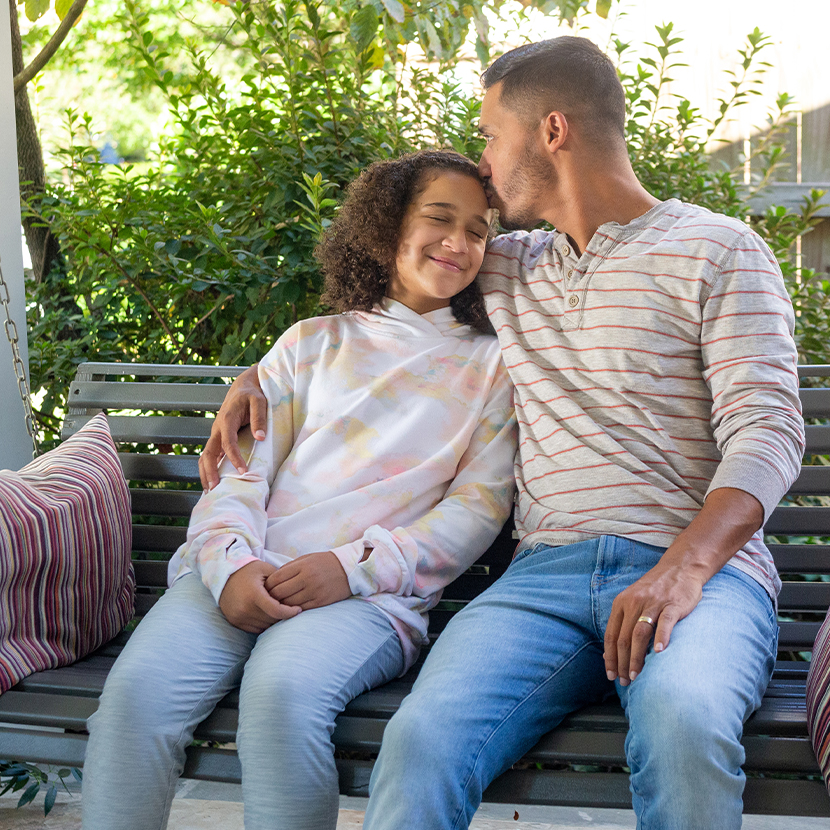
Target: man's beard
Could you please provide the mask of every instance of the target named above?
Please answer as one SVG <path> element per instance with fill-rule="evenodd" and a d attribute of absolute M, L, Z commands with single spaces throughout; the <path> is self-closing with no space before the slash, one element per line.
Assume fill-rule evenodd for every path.
<path fill-rule="evenodd" d="M 498 193 L 488 181 L 488 194 L 495 196 L 495 203 L 491 198 L 491 205 L 499 209 L 499 223 L 506 230 L 530 229 L 542 220 L 533 204 L 536 196 L 542 191 L 554 187 L 556 176 L 547 159 L 541 156 L 529 139 L 523 149 L 521 156 L 506 179 L 506 183 Z"/>

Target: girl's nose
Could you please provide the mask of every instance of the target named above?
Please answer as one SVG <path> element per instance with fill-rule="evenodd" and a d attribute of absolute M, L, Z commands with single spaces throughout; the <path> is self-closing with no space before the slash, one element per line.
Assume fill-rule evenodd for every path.
<path fill-rule="evenodd" d="M 444 237 L 443 244 L 455 252 L 466 253 L 468 249 L 466 228 L 454 228 Z"/>

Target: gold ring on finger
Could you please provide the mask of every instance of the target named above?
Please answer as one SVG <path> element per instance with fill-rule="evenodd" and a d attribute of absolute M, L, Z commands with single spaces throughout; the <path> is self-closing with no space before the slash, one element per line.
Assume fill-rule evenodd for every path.
<path fill-rule="evenodd" d="M 637 622 L 643 622 L 653 627 L 655 626 L 655 621 L 651 616 L 643 615 L 638 618 Z"/>

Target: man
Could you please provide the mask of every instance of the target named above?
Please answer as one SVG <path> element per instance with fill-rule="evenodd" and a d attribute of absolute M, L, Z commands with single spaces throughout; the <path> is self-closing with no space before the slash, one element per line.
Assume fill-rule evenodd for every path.
<path fill-rule="evenodd" d="M 634 808 L 641 828 L 739 828 L 742 820 L 742 723 L 759 704 L 774 664 L 777 634 L 774 603 L 780 584 L 759 529 L 797 474 L 803 445 L 791 307 L 778 266 L 765 244 L 741 222 L 672 200 L 659 202 L 638 183 L 624 141 L 625 98 L 611 61 L 586 39 L 565 37 L 513 49 L 485 71 L 480 130 L 489 142 L 478 167 L 504 228 L 522 228 L 546 220 L 558 230 L 502 235 L 491 245 L 479 278 L 515 389 L 521 441 L 516 463 L 518 552 L 506 574 L 453 619 L 432 650 L 413 690 L 387 728 L 373 780 L 365 828 L 467 828 L 486 786 L 570 712 L 616 688 L 630 723 L 626 746 Z M 215 476 L 219 426 L 232 433 L 247 416 L 238 414 L 219 424 L 203 461 L 204 477 Z"/>

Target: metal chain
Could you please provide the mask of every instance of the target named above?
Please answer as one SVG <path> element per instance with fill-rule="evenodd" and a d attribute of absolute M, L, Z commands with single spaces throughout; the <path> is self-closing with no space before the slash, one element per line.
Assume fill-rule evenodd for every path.
<path fill-rule="evenodd" d="M 24 364 L 20 356 L 18 331 L 17 327 L 10 314 L 10 298 L 8 286 L 3 277 L 2 267 L 0 265 L 0 302 L 3 306 L 6 318 L 4 324 L 6 335 L 11 345 L 13 364 L 19 391 L 24 406 L 26 426 L 33 445 L 33 459 L 38 456 L 39 448 L 30 392 Z"/>

